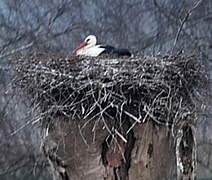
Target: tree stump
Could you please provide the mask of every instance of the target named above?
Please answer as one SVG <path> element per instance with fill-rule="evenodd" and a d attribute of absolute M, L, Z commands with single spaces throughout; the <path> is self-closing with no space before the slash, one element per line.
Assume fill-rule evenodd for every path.
<path fill-rule="evenodd" d="M 100 122 L 97 124 L 90 123 L 83 127 L 83 122 L 71 122 L 59 119 L 52 127 L 48 129 L 48 134 L 45 134 L 44 143 L 43 147 L 45 154 L 48 158 L 51 165 L 51 171 L 55 180 L 91 180 L 95 179 L 100 180 L 115 180 L 119 179 L 124 180 L 175 180 L 194 180 L 195 176 L 196 162 L 195 156 L 196 152 L 196 148 L 194 132 L 188 124 L 184 125 L 180 131 L 180 137 L 174 137 L 170 128 L 163 126 L 159 126 L 150 121 L 143 124 L 136 125 L 131 132 L 130 136 L 125 134 L 127 138 L 127 143 L 123 142 L 120 138 L 112 144 L 112 143 L 108 146 L 109 150 L 107 150 L 107 163 L 104 163 L 104 159 L 103 155 L 105 150 L 104 147 L 105 140 L 108 136 L 107 130 L 103 129 L 104 125 Z"/>

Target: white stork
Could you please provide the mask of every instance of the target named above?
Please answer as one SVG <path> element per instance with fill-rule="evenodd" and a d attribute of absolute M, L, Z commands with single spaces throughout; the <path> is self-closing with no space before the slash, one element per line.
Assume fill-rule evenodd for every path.
<path fill-rule="evenodd" d="M 121 56 L 125 56 L 129 57 L 132 56 L 132 55 L 129 50 L 125 49 L 118 49 L 114 47 L 107 45 L 96 45 L 97 41 L 97 40 L 96 36 L 92 35 L 89 35 L 79 46 L 75 48 L 74 53 L 76 53 L 76 55 L 92 56 L 93 57 L 99 56 L 104 54 L 108 54 L 113 55 L 120 57 Z"/>

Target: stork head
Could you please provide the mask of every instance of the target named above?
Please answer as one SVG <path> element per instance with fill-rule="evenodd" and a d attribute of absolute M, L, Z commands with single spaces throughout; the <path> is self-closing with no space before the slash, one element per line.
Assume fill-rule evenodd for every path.
<path fill-rule="evenodd" d="M 86 37 L 84 41 L 78 46 L 74 49 L 74 51 L 76 54 L 78 50 L 79 51 L 83 49 L 87 49 L 91 47 L 96 45 L 97 41 L 96 36 L 92 35 L 88 35 L 90 36 Z"/>

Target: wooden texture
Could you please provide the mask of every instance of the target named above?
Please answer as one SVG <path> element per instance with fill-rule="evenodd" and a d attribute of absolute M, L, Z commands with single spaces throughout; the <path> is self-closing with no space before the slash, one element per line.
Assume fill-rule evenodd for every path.
<path fill-rule="evenodd" d="M 51 127 L 48 134 L 44 139 L 43 149 L 51 164 L 51 171 L 55 180 L 160 180 L 172 180 L 177 179 L 176 145 L 176 138 L 175 140 L 167 127 L 154 125 L 151 121 L 146 123 L 135 126 L 133 130 L 133 136 L 134 142 L 130 144 L 128 143 L 133 140 L 128 137 L 128 142 L 126 143 L 119 138 L 114 143 L 110 143 L 109 149 L 105 152 L 103 152 L 103 145 L 108 134 L 101 123 L 97 124 L 89 123 L 83 128 L 83 122 L 72 122 L 60 120 Z M 184 136 L 180 137 L 180 146 L 182 145 L 181 139 L 189 138 L 188 140 L 192 138 L 193 134 L 189 129 Z M 187 158 L 187 163 L 192 156 L 189 152 L 194 146 L 193 141 L 187 155 L 184 148 L 183 156 Z M 194 172 L 189 172 L 182 180 L 188 179 L 192 180 L 193 175 L 190 175 Z M 105 153 L 106 160 L 103 159 L 103 153 Z M 182 147 L 180 147 L 181 149 L 178 153 L 182 153 Z M 182 171 L 181 174 L 186 173 Z"/>

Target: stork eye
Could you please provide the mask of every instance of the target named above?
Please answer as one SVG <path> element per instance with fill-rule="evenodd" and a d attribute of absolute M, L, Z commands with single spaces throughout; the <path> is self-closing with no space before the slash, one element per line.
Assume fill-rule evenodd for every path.
<path fill-rule="evenodd" d="M 86 42 L 87 42 L 91 39 L 87 39 Z"/>

